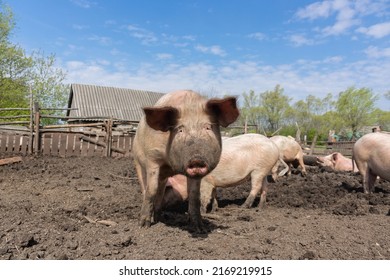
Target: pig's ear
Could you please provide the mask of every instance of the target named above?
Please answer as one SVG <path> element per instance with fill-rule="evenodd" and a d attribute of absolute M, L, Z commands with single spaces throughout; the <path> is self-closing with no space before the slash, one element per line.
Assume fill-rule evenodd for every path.
<path fill-rule="evenodd" d="M 147 107 L 143 108 L 145 115 L 147 124 L 152 128 L 156 130 L 159 130 L 165 132 L 169 130 L 169 129 L 177 124 L 177 120 L 179 116 L 179 113 L 177 109 L 173 107 Z"/>
<path fill-rule="evenodd" d="M 338 153 L 333 153 L 332 156 L 333 162 L 337 162 L 336 161 L 338 157 Z"/>
<path fill-rule="evenodd" d="M 234 97 L 226 97 L 228 98 L 220 99 L 210 99 L 207 103 L 206 105 L 207 111 L 215 115 L 216 115 L 220 125 L 224 127 L 228 127 L 227 126 L 235 121 L 239 115 L 239 111 L 236 104 L 236 98 Z"/>

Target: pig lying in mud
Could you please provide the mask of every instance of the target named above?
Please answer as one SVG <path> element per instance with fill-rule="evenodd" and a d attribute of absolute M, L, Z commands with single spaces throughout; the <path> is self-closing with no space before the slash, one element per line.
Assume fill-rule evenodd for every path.
<path fill-rule="evenodd" d="M 332 170 L 337 171 L 349 171 L 358 172 L 358 171 L 357 167 L 353 164 L 352 159 L 348 158 L 344 156 L 340 153 L 339 152 L 335 152 L 331 154 L 323 157 L 316 157 L 317 160 L 317 164 L 323 167 L 330 167 Z"/>
<path fill-rule="evenodd" d="M 371 133 L 365 135 L 355 142 L 353 149 L 353 157 L 360 173 L 363 177 L 363 187 L 365 193 L 372 193 L 374 190 L 374 185 L 378 175 L 382 179 L 390 181 L 390 134 L 379 132 Z"/>
<path fill-rule="evenodd" d="M 306 174 L 306 170 L 303 159 L 303 152 L 301 147 L 298 142 L 296 142 L 294 138 L 283 136 L 278 135 L 270 138 L 278 147 L 282 155 L 283 160 L 289 165 L 288 171 L 287 175 L 291 175 L 291 167 L 293 163 L 298 162 L 300 167 L 301 167 L 301 173 L 304 177 Z"/>
<path fill-rule="evenodd" d="M 202 179 L 200 188 L 201 196 L 202 212 L 206 212 L 211 202 L 211 212 L 218 207 L 216 199 L 216 187 L 228 187 L 236 185 L 247 180 L 251 180 L 251 191 L 242 207 L 251 207 L 258 193 L 260 193 L 260 208 L 264 206 L 266 200 L 267 186 L 267 175 L 272 173 L 276 175 L 277 164 L 280 158 L 280 154 L 276 145 L 269 139 L 263 135 L 255 134 L 246 134 L 222 140 L 222 152 L 220 160 L 216 168 L 210 173 Z M 184 201 L 186 199 L 185 186 L 182 175 L 175 175 L 169 180 L 170 186 L 165 195 L 163 203 L 167 205 L 171 203 Z"/>
<path fill-rule="evenodd" d="M 236 98 L 232 97 L 221 99 L 207 99 L 192 91 L 187 90 L 170 93 L 161 97 L 153 107 L 144 108 L 145 115 L 140 122 L 133 142 L 133 154 L 135 166 L 143 193 L 143 201 L 140 216 L 140 227 L 149 227 L 153 220 L 157 222 L 159 218 L 160 208 L 168 178 L 176 174 L 184 174 L 187 178 L 187 185 L 189 205 L 188 210 L 191 228 L 198 232 L 204 231 L 200 213 L 200 180 L 215 168 L 219 161 L 221 152 L 221 144 L 220 125 L 226 127 L 237 119 L 239 112 L 236 105 Z"/>

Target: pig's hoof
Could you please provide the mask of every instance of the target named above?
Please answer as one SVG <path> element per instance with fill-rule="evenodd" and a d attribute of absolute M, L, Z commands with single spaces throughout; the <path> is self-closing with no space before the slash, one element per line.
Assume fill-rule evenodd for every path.
<path fill-rule="evenodd" d="M 142 219 L 141 219 L 139 223 L 140 227 L 144 227 L 149 228 L 151 226 L 151 222 L 150 220 Z"/>
<path fill-rule="evenodd" d="M 193 221 L 195 222 L 190 221 L 189 230 L 191 232 L 199 234 L 204 234 L 208 232 L 207 230 L 201 221 Z"/>
<path fill-rule="evenodd" d="M 208 232 L 206 228 L 202 225 L 201 226 L 197 225 L 190 225 L 189 231 L 193 233 L 200 234 L 206 234 Z"/>

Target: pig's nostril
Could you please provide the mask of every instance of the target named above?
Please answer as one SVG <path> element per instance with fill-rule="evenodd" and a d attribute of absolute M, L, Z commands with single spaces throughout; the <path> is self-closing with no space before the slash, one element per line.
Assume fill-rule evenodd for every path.
<path fill-rule="evenodd" d="M 195 159 L 196 160 L 191 160 L 188 165 L 188 168 L 198 168 L 207 167 L 207 165 L 203 160 Z"/>

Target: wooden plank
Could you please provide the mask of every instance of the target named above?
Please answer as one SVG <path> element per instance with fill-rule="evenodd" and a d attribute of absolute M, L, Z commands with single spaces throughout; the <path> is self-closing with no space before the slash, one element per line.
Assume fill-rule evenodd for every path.
<path fill-rule="evenodd" d="M 76 151 L 75 153 L 76 147 L 76 137 L 78 140 L 78 135 L 76 134 L 70 134 L 68 139 L 67 156 L 72 156 L 76 155 Z"/>
<path fill-rule="evenodd" d="M 21 147 L 20 151 L 22 155 L 26 155 L 28 154 L 28 150 L 29 138 L 31 137 L 26 136 L 22 136 L 22 140 Z"/>
<path fill-rule="evenodd" d="M 19 155 L 18 157 L 14 157 L 2 159 L 0 159 L 0 165 L 4 165 L 20 162 L 22 161 L 22 159 Z"/>
<path fill-rule="evenodd" d="M 5 148 L 5 152 L 7 153 L 12 152 L 12 150 L 14 143 L 14 139 L 13 135 L 9 134 L 8 136 L 7 134 L 7 146 Z"/>
<path fill-rule="evenodd" d="M 88 142 L 88 147 L 87 156 L 94 156 L 94 155 L 96 151 L 97 145 L 94 143 Z"/>
<path fill-rule="evenodd" d="M 9 136 L 10 135 L 7 134 L 3 135 L 3 148 L 1 152 L 5 153 L 7 151 L 7 147 L 9 140 Z"/>
<path fill-rule="evenodd" d="M 79 138 L 79 135 L 77 134 L 74 135 L 73 144 L 73 150 L 72 155 L 75 156 L 80 156 L 81 152 L 80 153 L 81 147 L 81 142 Z"/>
<path fill-rule="evenodd" d="M 86 156 L 88 151 L 88 143 L 90 142 L 85 141 L 82 139 L 80 139 L 80 155 L 82 156 Z"/>
<path fill-rule="evenodd" d="M 62 133 L 58 136 L 60 136 L 59 145 L 59 156 L 64 157 L 66 156 L 66 152 L 68 143 L 68 138 L 69 134 L 62 134 Z"/>
<path fill-rule="evenodd" d="M 5 150 L 5 138 L 3 134 L 0 134 L 0 153 L 3 152 L 3 146 Z"/>
<path fill-rule="evenodd" d="M 41 136 L 41 151 L 43 155 L 50 155 L 51 145 L 52 138 L 52 134 L 48 133 L 43 133 Z"/>
<path fill-rule="evenodd" d="M 101 146 L 97 146 L 95 151 L 95 155 L 98 156 L 105 156 L 106 148 Z M 98 142 L 103 142 L 105 138 L 104 136 L 98 136 L 97 138 Z"/>
<path fill-rule="evenodd" d="M 54 133 L 53 136 L 51 150 L 51 155 L 56 156 L 60 155 L 59 154 L 59 150 L 60 136 L 62 134 L 58 133 Z"/>
<path fill-rule="evenodd" d="M 14 137 L 13 148 L 12 152 L 19 154 L 21 150 L 21 148 L 22 136 L 18 134 L 15 134 Z"/>

